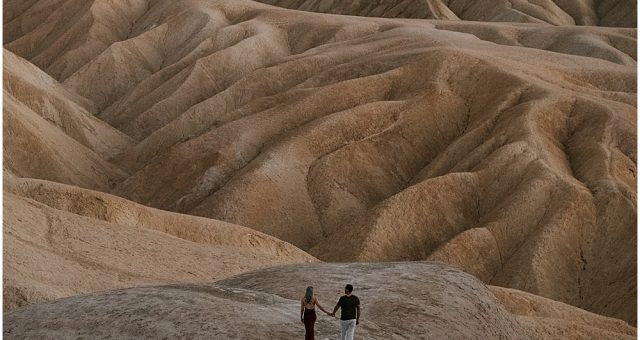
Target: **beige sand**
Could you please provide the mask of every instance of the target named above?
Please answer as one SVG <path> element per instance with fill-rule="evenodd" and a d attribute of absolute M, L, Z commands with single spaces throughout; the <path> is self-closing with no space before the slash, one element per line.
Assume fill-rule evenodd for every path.
<path fill-rule="evenodd" d="M 247 228 L 219 221 L 166 212 L 142 206 L 111 195 L 42 180 L 5 178 L 4 199 L 3 257 L 4 279 L 3 285 L 4 311 L 26 305 L 79 294 L 125 287 L 155 284 L 199 282 L 209 282 L 250 270 L 282 264 L 316 261 L 313 257 L 285 242 Z"/>

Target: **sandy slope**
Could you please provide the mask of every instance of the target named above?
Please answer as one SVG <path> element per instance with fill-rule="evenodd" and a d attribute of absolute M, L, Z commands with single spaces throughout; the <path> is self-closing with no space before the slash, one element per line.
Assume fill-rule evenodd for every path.
<path fill-rule="evenodd" d="M 371 0 L 349 1 L 327 0 L 258 0 L 262 2 L 283 7 L 294 9 L 327 13 L 350 15 L 381 17 L 393 17 L 475 21 L 547 23 L 554 25 L 575 25 L 633 27 L 637 27 L 637 0 L 539 0 L 535 1 L 527 0 L 510 1 L 506 0 L 486 0 L 482 1 L 464 0 L 403 0 L 381 1 Z"/>
<path fill-rule="evenodd" d="M 5 173 L 104 190 L 149 206 L 208 217 L 243 225 L 287 241 L 322 259 L 343 261 L 440 260 L 461 267 L 487 283 L 520 289 L 635 323 L 636 277 L 636 42 L 636 29 L 364 18 L 292 11 L 247 1 L 166 1 L 88 2 L 62 1 L 5 2 L 5 48 L 37 65 L 52 77 L 53 97 L 71 107 L 73 119 L 93 113 L 129 137 L 112 130 L 93 143 L 73 138 L 63 124 L 47 121 L 43 104 L 5 90 Z M 35 71 L 26 66 L 10 78 L 27 85 Z M 119 144 L 118 155 L 106 155 L 95 146 Z M 32 83 L 19 93 L 40 90 Z M 10 56 L 8 63 L 25 64 Z"/>
<path fill-rule="evenodd" d="M 92 106 L 89 101 L 70 91 L 32 64 L 4 49 L 3 81 L 4 163 L 4 172 L 21 177 L 34 177 L 93 189 L 106 190 L 118 180 L 127 176 L 118 167 L 108 162 L 108 159 L 131 147 L 132 139 L 95 117 L 84 108 Z"/>
<path fill-rule="evenodd" d="M 508 311 L 513 314 L 517 321 L 526 329 L 533 339 L 577 339 L 636 338 L 637 330 L 619 319 L 607 318 L 555 301 L 524 292 L 502 287 L 490 286 L 489 289 Z"/>
<path fill-rule="evenodd" d="M 247 228 L 223 222 L 151 209 L 111 195 L 46 181 L 27 179 L 5 179 L 4 198 L 3 294 L 5 310 L 37 302 L 41 302 L 68 296 L 111 289 L 163 283 L 208 282 L 253 269 L 288 263 L 315 261 L 313 257 L 287 243 Z"/>
<path fill-rule="evenodd" d="M 102 157 L 108 159 L 131 147 L 133 142 L 131 138 L 100 120 L 84 108 L 93 105 L 88 100 L 70 91 L 48 75 L 27 61 L 5 49 L 2 54 L 5 61 L 3 68 L 3 80 L 5 89 L 9 95 L 58 128 L 65 134 Z"/>
<path fill-rule="evenodd" d="M 4 337 L 8 339 L 43 336 L 60 338 L 79 336 L 129 338 L 175 338 L 286 339 L 301 338 L 304 330 L 299 320 L 299 299 L 306 285 L 312 284 L 321 303 L 330 309 L 340 295 L 345 283 L 352 282 L 363 306 L 362 320 L 356 331 L 357 338 L 378 339 L 555 339 L 634 339 L 637 331 L 623 322 L 589 313 L 551 301 L 543 301 L 513 290 L 497 300 L 488 289 L 473 277 L 458 270 L 440 264 L 415 262 L 378 264 L 319 264 L 276 267 L 240 275 L 214 284 L 184 285 L 138 288 L 74 297 L 50 303 L 35 305 L 5 314 Z M 512 314 L 502 305 L 524 301 L 537 301 L 540 308 L 562 310 L 564 314 L 538 311 L 536 316 L 525 320 L 517 314 Z M 316 324 L 316 339 L 337 339 L 340 333 L 338 320 L 321 314 Z M 577 319 L 572 315 L 582 315 L 583 319 Z"/>
<path fill-rule="evenodd" d="M 3 139 L 4 175 L 11 176 L 37 178 L 75 185 L 82 187 L 106 191 L 119 180 L 126 177 L 125 173 L 93 151 L 80 143 L 42 116 L 4 90 L 3 95 Z"/>

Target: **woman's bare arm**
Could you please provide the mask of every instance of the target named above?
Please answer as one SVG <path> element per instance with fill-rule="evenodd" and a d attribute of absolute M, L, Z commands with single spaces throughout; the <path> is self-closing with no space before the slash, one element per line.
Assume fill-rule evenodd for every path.
<path fill-rule="evenodd" d="M 304 310 L 305 308 L 304 303 L 304 299 L 302 299 L 301 302 L 301 320 L 304 324 Z"/>
<path fill-rule="evenodd" d="M 317 300 L 315 301 L 317 306 L 318 306 L 320 310 L 329 315 L 332 314 L 326 310 L 320 305 L 319 300 L 315 299 Z"/>

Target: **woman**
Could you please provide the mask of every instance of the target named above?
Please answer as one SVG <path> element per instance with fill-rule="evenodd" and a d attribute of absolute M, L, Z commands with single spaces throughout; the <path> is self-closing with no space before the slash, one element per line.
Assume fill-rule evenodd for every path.
<path fill-rule="evenodd" d="M 325 310 L 320 304 L 317 298 L 314 297 L 313 292 L 313 286 L 306 287 L 306 292 L 304 297 L 301 301 L 301 320 L 305 326 L 305 340 L 314 340 L 314 326 L 316 319 L 315 307 L 316 305 L 324 312 L 329 315 L 330 313 Z"/>

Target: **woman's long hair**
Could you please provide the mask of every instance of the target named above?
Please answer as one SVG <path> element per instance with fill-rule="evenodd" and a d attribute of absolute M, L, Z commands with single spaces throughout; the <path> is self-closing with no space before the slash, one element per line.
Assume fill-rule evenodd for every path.
<path fill-rule="evenodd" d="M 306 304 L 310 303 L 313 297 L 313 288 L 312 286 L 308 286 L 306 289 L 304 300 Z"/>

